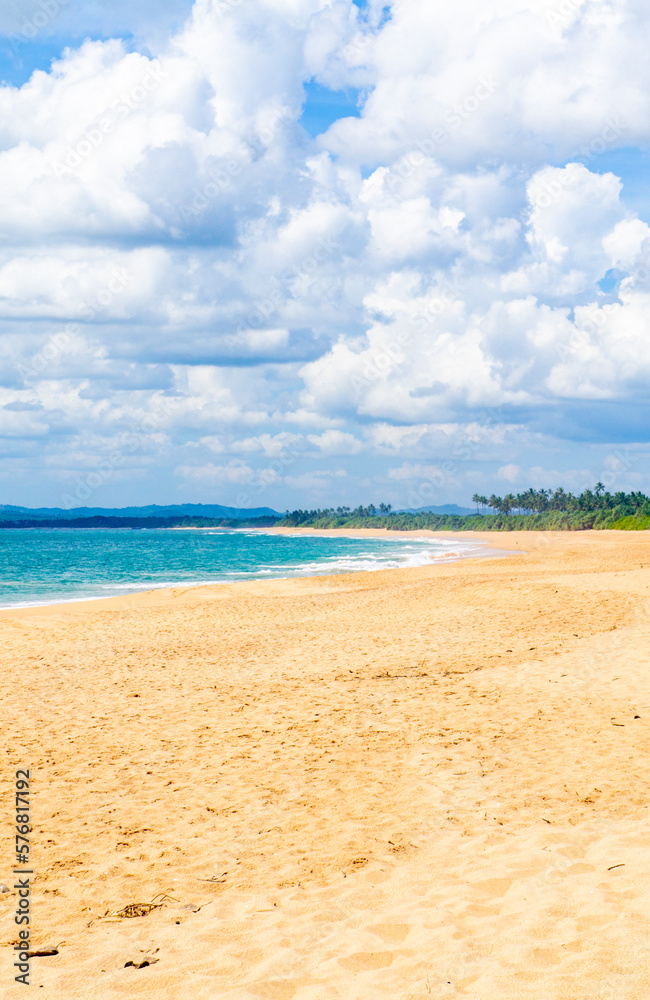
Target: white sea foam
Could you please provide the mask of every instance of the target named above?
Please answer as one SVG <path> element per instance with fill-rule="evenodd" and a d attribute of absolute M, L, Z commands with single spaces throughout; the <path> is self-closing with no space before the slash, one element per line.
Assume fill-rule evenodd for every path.
<path fill-rule="evenodd" d="M 259 579 L 281 579 L 405 568 L 428 565 L 440 561 L 448 562 L 463 558 L 490 555 L 474 541 L 415 538 L 373 538 L 365 536 L 362 550 L 338 552 L 304 561 L 279 562 L 275 560 L 261 561 L 251 568 L 215 570 L 215 575 L 208 578 L 190 575 L 181 579 L 152 579 L 142 578 L 130 581 L 113 581 L 99 580 L 80 584 L 76 593 L 70 590 L 59 594 L 25 595 L 26 600 L 1 604 L 0 608 L 28 608 L 81 602 L 160 589 L 192 588 Z M 256 536 L 265 535 L 281 540 L 315 537 L 296 532 L 283 534 L 258 529 L 226 531 L 213 529 L 210 533 Z M 346 538 L 361 541 L 358 535 L 337 534 L 336 538 Z M 378 542 L 377 548 L 373 548 L 373 541 Z"/>

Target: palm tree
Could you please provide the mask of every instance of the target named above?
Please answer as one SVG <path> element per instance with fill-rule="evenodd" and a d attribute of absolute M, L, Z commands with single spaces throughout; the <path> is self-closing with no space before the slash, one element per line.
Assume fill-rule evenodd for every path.
<path fill-rule="evenodd" d="M 506 516 L 509 515 L 516 504 L 516 497 L 512 493 L 508 493 L 503 499 L 503 512 Z"/>
<path fill-rule="evenodd" d="M 567 504 L 567 496 L 562 487 L 557 487 L 552 496 L 552 504 L 555 509 L 561 511 L 565 511 Z"/>
<path fill-rule="evenodd" d="M 517 507 L 529 514 L 532 512 L 533 502 L 533 493 L 532 489 L 530 489 L 518 495 L 517 496 Z"/>
<path fill-rule="evenodd" d="M 477 515 L 479 514 L 479 505 L 481 502 L 482 498 L 476 493 L 472 496 L 472 502 L 476 503 Z"/>

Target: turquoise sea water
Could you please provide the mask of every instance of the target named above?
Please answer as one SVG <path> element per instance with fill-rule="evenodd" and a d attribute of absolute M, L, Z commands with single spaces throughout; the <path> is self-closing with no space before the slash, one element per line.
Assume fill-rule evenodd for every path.
<path fill-rule="evenodd" d="M 0 607 L 50 603 L 85 598 L 105 597 L 168 586 L 339 573 L 425 564 L 449 554 L 468 555 L 477 553 L 477 544 L 467 541 L 412 538 L 357 538 L 349 536 L 280 535 L 260 530 L 199 529 L 195 530 L 63 529 L 0 529 Z"/>

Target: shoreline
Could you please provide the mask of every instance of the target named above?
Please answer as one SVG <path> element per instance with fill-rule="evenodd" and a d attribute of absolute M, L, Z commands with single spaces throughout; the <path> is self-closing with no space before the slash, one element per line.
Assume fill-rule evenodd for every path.
<path fill-rule="evenodd" d="M 109 596 L 65 597 L 61 596 L 49 601 L 0 606 L 0 616 L 12 612 L 65 609 L 75 605 L 102 605 L 113 608 L 115 601 L 127 601 L 129 606 L 134 606 L 134 599 L 141 598 L 147 603 L 151 603 L 155 594 L 160 596 L 162 600 L 167 600 L 180 590 L 199 590 L 215 587 L 232 587 L 271 583 L 275 581 L 308 580 L 335 577 L 347 577 L 363 573 L 396 572 L 420 568 L 406 564 L 398 567 L 357 570 L 346 572 L 324 572 L 310 575 L 295 574 L 288 576 L 257 577 L 252 574 L 249 579 L 231 581 L 227 579 L 196 583 L 186 580 L 158 587 L 144 585 L 142 590 L 129 590 Z M 311 535 L 323 537 L 375 537 L 380 538 L 393 537 L 407 542 L 403 532 L 380 529 L 296 529 L 288 528 L 270 529 L 261 528 L 244 530 L 285 535 Z M 441 553 L 438 557 L 431 555 L 432 566 L 474 559 L 499 558 L 498 553 L 491 552 L 489 546 L 484 550 L 465 555 L 456 553 Z M 444 535 L 423 529 L 416 532 L 408 533 L 409 537 L 426 538 Z M 237 530 L 233 529 L 208 529 L 192 527 L 166 530 Z M 462 542 L 462 538 L 448 536 L 447 541 Z M 504 549 L 503 554 L 508 554 L 509 550 Z M 428 563 L 423 566 L 428 569 Z"/>
<path fill-rule="evenodd" d="M 561 546 L 573 540 L 577 545 L 586 544 L 593 538 L 633 534 L 614 530 L 556 531 L 549 532 L 529 531 L 484 531 L 451 532 L 422 529 L 406 532 L 375 528 L 363 529 L 318 529 L 306 527 L 302 528 L 247 528 L 246 531 L 267 534 L 294 535 L 330 537 L 362 537 L 394 538 L 406 541 L 410 538 L 428 538 L 469 544 L 473 540 L 480 543 L 484 550 L 466 555 L 441 554 L 438 558 L 431 557 L 431 568 L 475 560 L 494 559 Z M 233 581 L 223 580 L 195 583 L 186 580 L 170 585 L 144 588 L 110 596 L 59 597 L 51 601 L 0 606 L 0 617 L 11 614 L 73 611 L 78 604 L 81 610 L 110 610 L 172 601 L 179 592 L 194 591 L 209 591 L 213 588 L 233 588 L 296 581 L 340 577 L 344 579 L 356 575 L 413 571 L 421 568 L 429 569 L 429 563 L 422 566 L 404 566 L 387 569 L 357 570 L 345 573 L 329 573 L 258 578 L 253 576 L 249 579 Z M 238 529 L 211 529 L 189 527 L 183 528 L 150 530 L 217 531 L 230 531 Z M 650 536 L 650 532 L 633 532 L 637 536 Z"/>
<path fill-rule="evenodd" d="M 424 529 L 406 532 L 375 528 L 363 529 L 318 529 L 306 527 L 302 528 L 246 528 L 250 532 L 270 534 L 333 537 L 362 537 L 394 538 L 406 541 L 411 538 L 427 538 L 459 543 L 475 541 L 480 543 L 484 550 L 466 555 L 441 554 L 438 558 L 431 557 L 431 567 L 488 559 L 496 559 L 516 554 L 524 554 L 551 548 L 565 547 L 567 543 L 574 542 L 577 546 L 590 544 L 591 539 L 632 535 L 650 538 L 650 531 L 629 533 L 609 529 L 599 530 L 542 532 L 538 531 L 470 531 L 457 533 Z M 172 601 L 179 592 L 194 591 L 209 591 L 213 588 L 229 588 L 263 586 L 277 582 L 328 579 L 336 577 L 344 578 L 367 574 L 402 572 L 431 568 L 428 563 L 423 566 L 407 566 L 352 571 L 345 573 L 326 573 L 311 575 L 278 576 L 262 578 L 252 576 L 248 579 L 233 581 L 223 580 L 195 583 L 186 580 L 170 585 L 144 588 L 110 596 L 59 597 L 51 601 L 0 606 L 0 617 L 10 614 L 65 611 L 72 611 L 77 605 L 90 611 L 103 608 L 107 610 Z M 198 531 L 215 530 L 233 531 L 237 529 L 211 529 L 188 527 L 168 530 Z"/>
<path fill-rule="evenodd" d="M 492 536 L 518 536 L 516 543 L 520 536 L 527 536 L 547 534 L 546 532 L 520 531 L 504 532 L 486 531 L 463 531 L 459 532 L 447 531 L 438 531 L 431 529 L 420 529 L 404 531 L 376 528 L 345 528 L 323 529 L 303 527 L 290 528 L 246 529 L 252 531 L 266 531 L 279 534 L 296 534 L 329 536 L 346 535 L 353 537 L 374 537 L 385 538 L 389 537 L 405 539 L 416 537 L 460 541 L 476 538 L 488 545 L 493 544 L 495 540 Z M 572 532 L 555 532 L 555 534 L 576 534 Z M 503 548 L 518 547 L 517 543 Z"/>

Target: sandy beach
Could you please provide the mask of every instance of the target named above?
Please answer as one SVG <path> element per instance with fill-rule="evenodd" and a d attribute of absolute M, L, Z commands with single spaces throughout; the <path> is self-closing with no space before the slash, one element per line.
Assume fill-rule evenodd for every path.
<path fill-rule="evenodd" d="M 92 999 L 141 997 L 246 1000 L 423 1000 L 453 996 L 484 1000 L 564 1000 L 650 997 L 650 852 L 648 734 L 650 715 L 650 532 L 515 533 L 459 534 L 517 555 L 360 574 L 156 591 L 103 601 L 0 611 L 5 773 L 1 881 L 12 887 L 13 784 L 16 767 L 29 767 L 33 776 L 33 945 L 59 954 L 32 958 L 32 981 L 40 997 Z M 16 891 L 0 894 L 3 944 L 15 941 Z M 23 996 L 23 986 L 12 983 L 12 950 L 6 947 L 1 996 Z"/>

